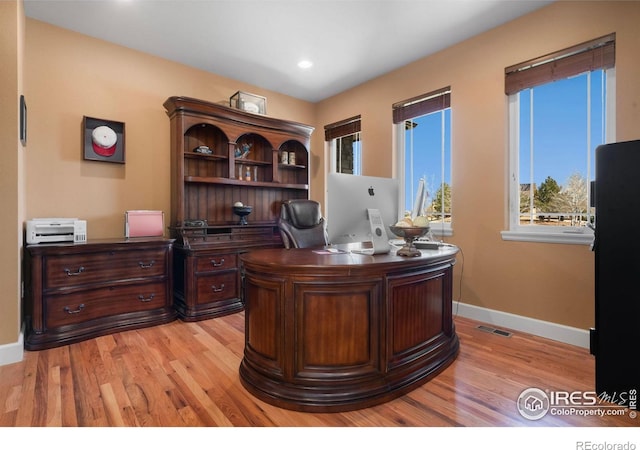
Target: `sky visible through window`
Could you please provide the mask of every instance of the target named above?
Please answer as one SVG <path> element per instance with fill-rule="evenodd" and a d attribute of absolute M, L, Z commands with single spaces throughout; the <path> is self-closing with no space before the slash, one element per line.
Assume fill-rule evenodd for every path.
<path fill-rule="evenodd" d="M 433 199 L 443 180 L 443 167 L 444 169 L 444 182 L 451 186 L 451 145 L 450 141 L 451 109 L 446 109 L 413 119 L 414 126 L 406 131 L 405 142 L 405 200 L 405 210 L 411 211 L 413 207 L 413 202 L 420 178 L 424 178 L 426 183 L 430 203 Z M 445 151 L 444 158 L 442 153 L 443 138 Z M 444 131 L 443 128 L 443 115 L 444 117 Z"/>
<path fill-rule="evenodd" d="M 520 171 L 519 175 L 520 183 L 535 183 L 538 187 L 548 177 L 553 178 L 559 185 L 564 186 L 571 175 L 578 173 L 587 181 L 593 180 L 595 169 L 595 148 L 604 142 L 604 73 L 600 70 L 591 73 L 590 80 L 591 88 L 588 96 L 588 86 L 589 76 L 584 74 L 533 88 L 533 130 L 530 125 L 531 105 L 530 88 L 520 92 Z M 531 173 L 531 136 L 533 132 L 533 173 Z M 587 108 L 589 96 L 591 103 L 590 128 Z M 586 152 L 589 144 L 590 152 Z"/>

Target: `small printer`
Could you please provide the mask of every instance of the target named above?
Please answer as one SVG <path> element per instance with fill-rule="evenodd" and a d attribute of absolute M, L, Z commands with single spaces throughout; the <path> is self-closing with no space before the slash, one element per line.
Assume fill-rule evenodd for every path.
<path fill-rule="evenodd" d="M 87 239 L 87 229 L 86 220 L 80 220 L 76 218 L 35 218 L 26 222 L 26 243 L 31 244 L 61 242 L 84 243 Z"/>

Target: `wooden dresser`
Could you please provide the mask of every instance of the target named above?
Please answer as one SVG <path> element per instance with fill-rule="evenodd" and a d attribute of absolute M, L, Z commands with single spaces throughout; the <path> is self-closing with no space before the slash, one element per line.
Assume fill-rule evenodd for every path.
<path fill-rule="evenodd" d="M 25 346 L 26 350 L 37 350 L 64 345 L 118 331 L 161 324 L 174 320 L 176 316 L 173 306 L 172 286 L 173 240 L 160 238 L 91 240 L 84 244 L 63 243 L 30 245 L 25 248 L 25 292 L 24 307 L 26 327 Z"/>

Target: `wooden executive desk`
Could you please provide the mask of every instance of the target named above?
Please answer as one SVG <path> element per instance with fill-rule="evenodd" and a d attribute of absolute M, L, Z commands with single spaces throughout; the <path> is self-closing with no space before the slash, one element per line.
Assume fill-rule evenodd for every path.
<path fill-rule="evenodd" d="M 433 377 L 456 358 L 459 345 L 452 318 L 452 270 L 458 249 L 452 245 L 435 250 L 422 250 L 422 257 L 399 257 L 394 254 L 372 256 L 348 253 L 323 255 L 309 249 L 270 249 L 251 251 L 241 256 L 244 284 L 246 327 L 244 357 L 240 367 L 240 379 L 246 389 L 261 400 L 284 408 L 302 411 L 329 412 L 354 410 L 385 402 L 406 393 Z"/>

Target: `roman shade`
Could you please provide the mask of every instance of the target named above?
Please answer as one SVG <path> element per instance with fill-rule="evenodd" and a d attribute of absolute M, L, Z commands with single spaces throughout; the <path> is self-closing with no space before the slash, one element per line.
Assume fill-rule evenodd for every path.
<path fill-rule="evenodd" d="M 393 104 L 393 122 L 395 124 L 434 112 L 449 108 L 451 103 L 451 87 L 447 87 L 437 90 Z"/>
<path fill-rule="evenodd" d="M 326 125 L 325 128 L 325 141 L 330 141 L 337 138 L 357 133 L 361 131 L 361 115 L 355 116 L 341 121 Z"/>
<path fill-rule="evenodd" d="M 615 64 L 615 33 L 556 52 L 505 68 L 505 94 L 510 95 L 523 90 L 590 71 L 612 68 Z"/>

